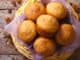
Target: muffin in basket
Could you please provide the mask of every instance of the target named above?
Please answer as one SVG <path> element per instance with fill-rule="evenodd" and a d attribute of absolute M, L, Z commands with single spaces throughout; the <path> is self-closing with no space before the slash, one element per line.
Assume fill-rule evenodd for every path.
<path fill-rule="evenodd" d="M 64 6 L 62 6 L 64 5 L 58 2 L 50 2 L 52 3 L 48 3 L 46 7 L 47 13 L 51 15 L 56 17 L 57 19 L 61 20 L 66 17 L 66 10 Z"/>
<path fill-rule="evenodd" d="M 74 50 L 68 47 L 68 46 L 72 47 L 72 45 L 74 45 L 74 43 L 71 42 L 73 41 L 74 35 L 76 33 L 74 32 L 74 28 L 70 24 L 67 24 L 65 25 L 65 24 L 62 24 L 61 26 L 59 24 L 60 21 L 57 20 L 66 20 L 64 19 L 66 17 L 66 10 L 65 9 L 66 6 L 65 5 L 67 5 L 67 3 L 66 4 L 64 4 L 64 6 L 61 3 L 59 3 L 61 5 L 59 6 L 60 8 L 58 8 L 58 4 L 55 4 L 55 1 L 54 4 L 52 4 L 52 7 L 50 6 L 51 7 L 50 9 L 49 8 L 47 9 L 47 7 L 46 6 L 44 7 L 43 5 L 43 8 L 41 7 L 40 6 L 42 5 L 41 1 L 38 1 L 38 0 L 29 0 L 27 1 L 27 4 L 25 4 L 24 6 L 23 5 L 21 9 L 22 9 L 22 13 L 18 16 L 19 18 L 18 20 L 16 20 L 16 23 L 18 23 L 19 21 L 21 21 L 21 23 L 24 23 L 24 21 L 21 21 L 21 19 L 25 20 L 26 17 L 27 20 L 26 21 L 28 21 L 28 23 L 23 24 L 19 25 L 19 27 L 18 27 L 18 31 L 17 31 L 18 32 L 18 37 L 17 37 L 17 40 L 14 34 L 11 34 L 12 37 L 13 38 L 13 42 L 16 47 L 20 53 L 22 53 L 23 55 L 26 56 L 28 59 L 32 59 L 32 60 L 41 60 L 42 59 L 42 60 L 58 60 L 60 59 L 63 60 L 63 59 L 66 60 L 72 54 L 72 52 L 70 53 L 69 50 L 74 51 Z M 53 37 L 55 37 L 55 35 L 56 35 L 56 40 L 58 44 L 60 44 L 60 45 L 66 45 L 66 46 L 64 46 L 62 48 L 65 48 L 66 50 L 63 49 L 59 49 L 59 51 L 56 50 L 56 44 L 55 44 L 56 42 L 55 42 L 55 39 Z M 57 12 L 55 12 L 53 13 L 52 11 L 54 10 L 52 10 L 52 7 L 55 8 L 53 7 L 55 5 L 56 7 L 55 7 L 57 9 Z M 24 12 L 27 11 L 27 13 L 30 13 L 30 15 L 26 15 L 26 13 L 23 13 L 23 10 Z M 38 7 L 37 7 L 38 5 L 37 4 L 39 4 L 40 3 L 41 5 L 39 5 L 39 7 L 41 10 L 38 10 Z M 47 13 L 46 14 L 44 14 L 46 11 L 45 11 L 45 7 L 46 7 Z M 38 32 L 38 34 L 39 36 L 36 37 L 36 32 Z M 30 5 L 34 4 L 32 7 L 28 7 Z M 28 7 L 27 9 L 29 8 L 29 9 L 31 9 L 31 10 L 26 10 L 26 7 Z M 53 36 L 52 39 L 51 38 L 49 38 L 49 36 Z M 54 3 L 52 1 L 49 3 L 48 4 Z M 36 2 L 36 6 L 33 8 L 34 5 L 35 5 Z M 16 28 L 14 27 L 14 30 L 17 30 Z M 19 39 L 23 40 L 20 42 Z M 68 18 L 73 18 L 70 16 Z M 46 56 L 44 59 L 43 56 Z M 72 43 L 72 45 L 69 45 L 70 44 Z M 23 17 L 21 15 L 23 14 Z M 20 15 L 22 18 L 20 18 Z M 49 11 L 51 9 L 51 11 Z M 59 9 L 61 9 L 60 11 Z M 19 11 L 21 11 L 20 9 Z M 32 11 L 34 11 L 34 13 Z M 56 13 L 56 15 L 54 13 Z M 57 15 L 58 13 L 59 15 Z M 25 17 L 24 19 L 23 17 Z M 33 21 L 35 21 L 35 23 Z M 12 27 L 15 26 L 14 25 Z M 60 54 L 58 54 L 60 52 Z M 17 34 L 17 33 L 14 33 Z M 30 43 L 30 44 L 27 44 Z M 17 24 L 16 25 L 17 26 Z M 72 25 L 74 25 L 72 24 Z M 21 25 L 23 25 L 21 26 Z M 37 30 L 36 29 L 37 28 Z M 47 36 L 45 37 L 45 36 Z M 36 38 L 34 39 L 34 38 Z M 34 41 L 32 42 L 32 41 Z M 75 49 L 75 48 L 73 47 Z M 68 51 L 67 50 L 68 49 Z M 63 52 L 65 52 L 63 53 Z M 63 56 L 65 56 L 63 57 Z M 57 1 L 57 0 L 56 0 Z M 64 1 L 64 0 L 63 0 Z M 39 3 L 38 2 L 39 2 Z M 48 5 L 47 5 L 48 6 Z M 65 7 L 64 6 L 65 6 Z M 68 7 L 69 8 L 69 7 Z M 34 9 L 35 8 L 35 9 Z M 37 8 L 37 9 L 36 9 Z M 33 9 L 33 10 L 32 9 Z M 48 9 L 49 9 L 49 10 Z M 68 10 L 69 11 L 69 10 Z M 37 11 L 37 12 L 36 12 Z M 36 12 L 36 13 L 35 13 Z M 43 12 L 43 13 L 42 13 Z M 50 13 L 51 12 L 51 13 Z M 53 15 L 54 14 L 54 15 Z M 25 16 L 24 16 L 25 15 Z M 29 19 L 29 20 L 28 20 Z M 70 20 L 71 21 L 71 20 Z M 62 26 L 62 27 L 61 27 Z M 60 28 L 59 28 L 60 27 Z M 20 31 L 19 31 L 20 30 Z M 65 31 L 64 31 L 65 30 Z M 29 32 L 29 33 L 28 32 Z M 68 33 L 67 33 L 68 32 Z M 57 34 L 56 34 L 57 33 Z M 20 35 L 20 36 L 19 36 Z M 54 41 L 53 41 L 54 40 Z M 25 42 L 25 43 L 24 43 Z M 68 45 L 68 46 L 67 45 Z M 67 47 L 66 46 L 67 46 Z M 67 48 L 67 49 L 66 48 Z M 68 53 L 69 52 L 69 53 Z M 59 58 L 58 58 L 59 57 Z"/>
<path fill-rule="evenodd" d="M 24 12 L 25 16 L 29 19 L 34 20 L 32 21 L 36 21 L 37 17 L 40 16 L 40 15 L 45 13 L 45 8 L 43 4 L 38 2 L 34 2 L 36 3 L 33 3 L 25 7 Z"/>
<path fill-rule="evenodd" d="M 75 37 L 75 32 L 71 24 L 62 24 L 60 27 L 60 28 L 56 35 L 56 40 L 58 44 L 63 45 L 67 45 L 72 43 Z"/>
<path fill-rule="evenodd" d="M 24 21 L 19 25 L 18 30 L 18 34 L 17 34 L 20 39 L 24 42 L 30 43 L 29 42 L 33 41 L 36 35 L 36 30 L 34 22 L 30 21 L 32 20 L 27 20 L 25 21 Z"/>
<path fill-rule="evenodd" d="M 38 33 L 43 36 L 53 36 L 56 31 L 58 30 L 59 24 L 56 18 L 50 15 L 42 15 L 38 17 L 37 20 L 36 24 L 37 26 Z"/>
<path fill-rule="evenodd" d="M 49 56 L 53 55 L 56 49 L 56 46 L 54 42 L 50 39 L 43 37 L 38 37 L 35 41 L 33 45 L 33 47 L 36 53 L 38 53 L 40 55 L 45 56 Z"/>

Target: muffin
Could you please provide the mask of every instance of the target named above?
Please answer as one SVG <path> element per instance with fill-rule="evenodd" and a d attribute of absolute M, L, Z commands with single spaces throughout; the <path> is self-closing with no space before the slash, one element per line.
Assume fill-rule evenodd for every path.
<path fill-rule="evenodd" d="M 45 37 L 49 36 L 47 37 L 51 36 L 58 30 L 59 24 L 56 18 L 52 16 L 48 15 L 42 15 L 38 17 L 36 24 L 37 25 L 37 29 L 38 33 L 42 36 L 47 36 Z"/>
<path fill-rule="evenodd" d="M 47 13 L 51 15 L 56 17 L 56 18 L 60 20 L 64 18 L 65 18 L 66 14 L 66 10 L 62 4 L 58 2 L 52 2 L 47 4 L 46 9 Z"/>
<path fill-rule="evenodd" d="M 73 25 L 67 24 L 62 24 L 60 27 L 60 28 L 56 35 L 56 40 L 58 44 L 63 45 L 67 45 L 73 42 L 73 41 L 75 37 L 75 32 L 72 26 Z"/>
<path fill-rule="evenodd" d="M 24 21 L 19 25 L 18 30 L 18 36 L 20 39 L 21 40 L 24 42 L 27 42 L 28 43 L 33 41 L 36 35 L 36 30 L 35 25 L 32 21 L 28 20 Z"/>
<path fill-rule="evenodd" d="M 48 56 L 53 55 L 56 49 L 56 47 L 55 43 L 51 40 L 47 38 L 43 37 L 38 37 L 35 41 L 33 45 L 34 51 L 38 54 L 42 56 Z"/>
<path fill-rule="evenodd" d="M 40 15 L 45 13 L 45 8 L 41 3 L 37 2 L 32 4 L 31 4 L 25 7 L 24 12 L 25 16 L 29 19 L 33 20 L 34 22 L 36 20 L 39 15 L 40 17 Z"/>

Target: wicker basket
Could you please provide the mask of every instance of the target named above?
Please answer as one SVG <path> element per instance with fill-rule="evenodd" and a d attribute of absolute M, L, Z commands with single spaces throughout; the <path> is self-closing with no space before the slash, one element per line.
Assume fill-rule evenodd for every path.
<path fill-rule="evenodd" d="M 29 52 L 29 48 L 25 46 L 25 45 L 18 42 L 18 39 L 17 41 L 14 35 L 15 34 L 11 34 L 12 40 L 16 48 L 19 52 L 30 60 L 33 60 L 34 59 L 30 51 Z M 68 57 L 71 56 L 72 52 L 70 53 L 71 52 L 67 53 L 69 52 L 64 52 L 64 51 L 60 53 L 60 55 L 57 53 L 56 53 L 52 56 L 40 59 L 43 60 L 67 60 Z M 18 11 L 16 11 L 16 13 L 15 17 L 19 15 L 21 15 L 19 14 L 23 12 L 26 5 L 29 4 L 36 2 L 38 0 L 28 0 L 26 4 L 25 5 L 26 0 L 24 3 L 21 7 L 21 8 L 18 9 Z M 74 18 L 74 19 L 78 20 L 78 16 L 72 7 L 70 5 L 71 12 L 72 10 L 71 14 Z"/>

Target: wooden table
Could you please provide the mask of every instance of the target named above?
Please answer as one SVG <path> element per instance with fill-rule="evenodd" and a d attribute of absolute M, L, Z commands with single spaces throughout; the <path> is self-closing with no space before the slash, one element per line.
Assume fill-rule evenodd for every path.
<path fill-rule="evenodd" d="M 6 25 L 5 20 L 5 16 L 10 15 L 10 16 L 14 16 L 15 11 L 19 6 L 18 4 L 15 8 L 15 6 L 11 4 L 11 0 L 0 0 L 0 60 L 29 60 L 27 59 L 23 56 L 20 54 L 19 53 L 15 48 L 13 44 L 12 45 L 11 40 L 12 39 L 8 38 L 7 33 L 5 33 L 4 29 L 5 23 Z M 12 10 L 11 12 L 9 11 Z"/>
<path fill-rule="evenodd" d="M 20 54 L 19 53 L 15 48 L 13 44 L 12 45 L 11 40 L 12 39 L 8 38 L 7 33 L 6 34 L 4 30 L 5 22 L 5 16 L 7 15 L 14 16 L 15 11 L 19 6 L 19 5 L 16 7 L 13 6 L 10 1 L 12 0 L 0 0 L 0 60 L 29 60 Z M 67 59 L 69 60 L 80 60 L 80 49 L 79 49 L 73 54 L 72 58 Z M 12 12 L 9 12 L 9 10 L 12 10 Z M 73 57 L 74 57 L 74 58 L 73 59 Z"/>

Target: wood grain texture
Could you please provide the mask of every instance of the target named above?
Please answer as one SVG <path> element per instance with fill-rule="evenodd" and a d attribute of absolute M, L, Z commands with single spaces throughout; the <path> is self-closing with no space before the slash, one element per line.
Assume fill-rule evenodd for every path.
<path fill-rule="evenodd" d="M 29 60 L 20 55 L 0 55 L 0 60 Z"/>
<path fill-rule="evenodd" d="M 5 24 L 6 24 L 5 19 L 6 15 L 7 16 L 13 17 L 15 13 L 15 10 L 12 10 L 12 13 L 9 13 L 9 10 L 0 10 L 0 28 L 4 28 Z"/>
<path fill-rule="evenodd" d="M 12 42 L 10 36 L 7 34 L 8 33 L 4 31 L 4 27 L 6 24 L 5 20 L 5 16 L 11 16 L 9 17 L 13 18 L 16 10 L 19 6 L 18 3 L 16 7 L 11 4 L 11 0 L 0 0 L 0 60 L 29 60 L 23 56 L 17 51 Z"/>
<path fill-rule="evenodd" d="M 10 55 L 19 54 L 16 50 L 13 44 L 12 43 L 12 42 L 8 34 L 6 34 L 8 33 L 3 30 L 0 30 L 0 56 L 1 54 L 4 55 Z"/>
<path fill-rule="evenodd" d="M 21 5 L 17 3 L 16 2 L 16 6 L 13 5 L 11 1 L 13 0 L 0 0 L 0 9 L 16 9 Z"/>
<path fill-rule="evenodd" d="M 11 4 L 10 0 L 0 0 L 0 9 L 10 9 L 15 7 Z"/>

